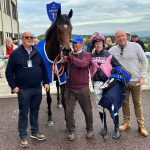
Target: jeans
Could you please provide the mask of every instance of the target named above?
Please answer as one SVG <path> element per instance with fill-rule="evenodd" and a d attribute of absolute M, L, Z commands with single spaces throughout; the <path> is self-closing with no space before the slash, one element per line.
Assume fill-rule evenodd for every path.
<path fill-rule="evenodd" d="M 18 94 L 18 98 L 19 112 L 18 129 L 19 133 L 19 137 L 22 139 L 26 137 L 27 136 L 28 118 L 29 114 L 30 114 L 30 118 L 31 134 L 33 134 L 37 133 L 39 129 L 38 120 L 39 109 L 42 98 L 42 88 L 40 87 L 38 88 L 34 88 L 20 89 L 19 93 Z M 29 112 L 30 110 L 30 113 Z"/>

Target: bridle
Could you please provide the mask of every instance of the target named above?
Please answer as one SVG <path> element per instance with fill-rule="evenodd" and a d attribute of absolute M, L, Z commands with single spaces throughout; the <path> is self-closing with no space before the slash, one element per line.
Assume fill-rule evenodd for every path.
<path fill-rule="evenodd" d="M 57 35 L 57 40 L 60 45 L 60 49 L 61 53 L 57 55 L 53 62 L 52 69 L 53 73 L 57 76 L 61 76 L 64 72 L 65 68 L 65 63 L 61 63 L 60 60 L 61 62 L 62 50 L 65 48 L 59 43 L 61 43 L 60 40 L 61 40 L 60 36 L 58 32 L 58 29 L 57 31 L 56 29 Z M 68 28 L 68 25 L 66 24 L 65 23 L 63 27 L 66 29 Z M 60 66 L 58 70 L 58 66 L 57 66 L 60 61 Z M 57 26 L 56 23 L 55 21 L 55 26 Z M 55 28 L 57 29 L 57 27 Z"/>
<path fill-rule="evenodd" d="M 58 54 L 56 58 L 55 58 L 53 62 L 52 69 L 54 73 L 56 76 L 60 76 L 64 73 L 65 65 L 66 64 L 62 63 L 60 61 L 61 59 L 61 55 L 63 54 L 59 54 L 59 56 Z M 60 62 L 60 66 L 58 70 L 57 64 Z"/>

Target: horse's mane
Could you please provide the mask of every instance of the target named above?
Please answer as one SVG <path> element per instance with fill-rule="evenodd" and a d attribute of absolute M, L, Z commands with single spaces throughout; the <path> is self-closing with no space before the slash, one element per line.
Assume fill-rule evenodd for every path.
<path fill-rule="evenodd" d="M 55 21 L 46 32 L 45 39 L 46 42 L 48 42 L 52 34 L 52 32 L 53 34 L 56 29 L 55 26 Z"/>

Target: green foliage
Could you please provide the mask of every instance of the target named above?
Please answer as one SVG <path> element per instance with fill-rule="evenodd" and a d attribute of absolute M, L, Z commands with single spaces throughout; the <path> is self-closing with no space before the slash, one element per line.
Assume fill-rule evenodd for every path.
<path fill-rule="evenodd" d="M 36 37 L 40 40 L 44 39 L 45 37 L 44 33 L 43 35 L 39 35 Z"/>

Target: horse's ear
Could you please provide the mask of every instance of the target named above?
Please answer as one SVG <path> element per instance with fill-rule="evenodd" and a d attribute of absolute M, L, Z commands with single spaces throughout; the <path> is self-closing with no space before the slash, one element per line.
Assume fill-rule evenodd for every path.
<path fill-rule="evenodd" d="M 61 15 L 61 9 L 59 8 L 57 12 L 57 17 L 58 19 Z"/>
<path fill-rule="evenodd" d="M 68 15 L 69 18 L 71 18 L 73 14 L 73 10 L 71 9 Z"/>

